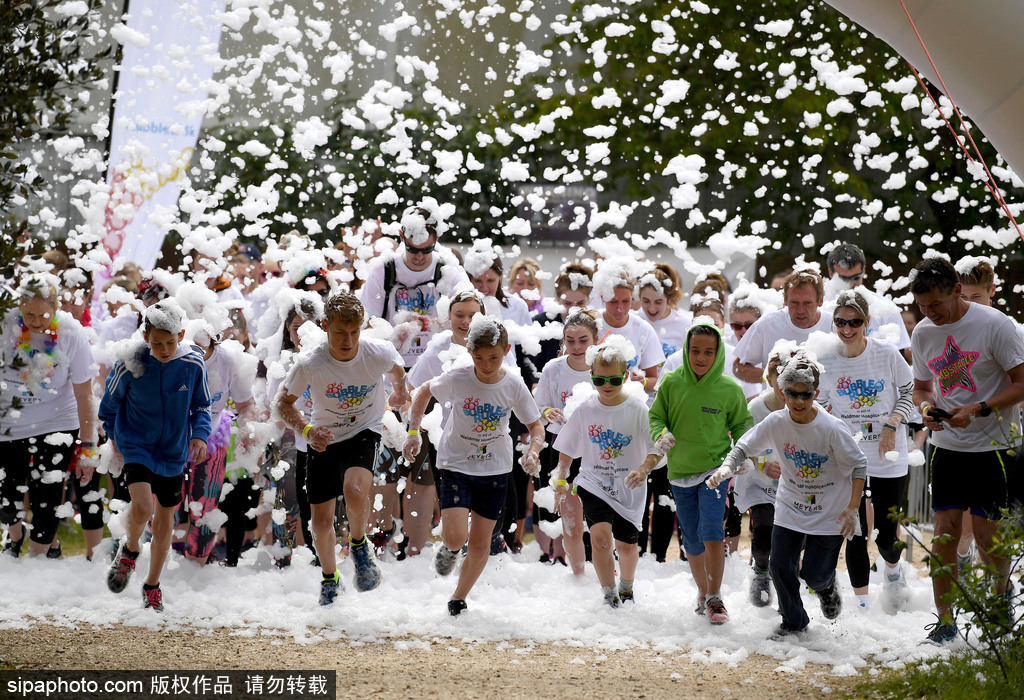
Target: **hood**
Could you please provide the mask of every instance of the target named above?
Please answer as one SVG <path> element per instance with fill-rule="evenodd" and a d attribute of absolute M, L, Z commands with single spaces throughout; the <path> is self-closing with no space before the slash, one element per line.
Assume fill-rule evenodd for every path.
<path fill-rule="evenodd" d="M 714 330 L 718 339 L 718 348 L 714 362 L 705 376 L 701 378 L 701 381 L 713 380 L 723 375 L 725 364 L 725 342 L 723 333 L 708 317 L 700 317 L 694 321 L 687 333 L 683 348 L 683 363 L 681 367 L 688 382 L 696 384 L 699 380 L 690 365 L 689 356 L 689 347 L 691 338 L 695 328 L 703 326 Z"/>

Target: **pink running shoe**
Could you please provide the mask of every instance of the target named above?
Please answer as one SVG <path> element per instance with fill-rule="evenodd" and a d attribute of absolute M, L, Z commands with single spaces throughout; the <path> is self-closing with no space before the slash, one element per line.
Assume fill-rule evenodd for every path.
<path fill-rule="evenodd" d="M 158 584 L 157 588 L 151 589 L 143 588 L 142 594 L 144 601 L 144 607 L 159 612 L 163 612 L 162 597 L 162 592 Z"/>
<path fill-rule="evenodd" d="M 709 598 L 706 605 L 708 612 L 710 622 L 714 625 L 721 625 L 728 621 L 728 614 L 722 601 L 719 597 L 715 596 Z"/>

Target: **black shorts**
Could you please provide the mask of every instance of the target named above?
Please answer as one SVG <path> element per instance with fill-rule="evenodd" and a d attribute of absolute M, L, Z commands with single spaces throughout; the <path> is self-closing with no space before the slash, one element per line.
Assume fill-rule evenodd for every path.
<path fill-rule="evenodd" d="M 307 451 L 306 491 L 310 505 L 314 505 L 338 499 L 343 495 L 345 474 L 349 468 L 361 468 L 373 473 L 378 461 L 378 452 L 380 444 L 380 435 L 370 430 L 363 430 L 349 438 L 328 445 L 322 453 L 311 449 Z"/>
<path fill-rule="evenodd" d="M 632 544 L 637 544 L 640 532 L 633 524 L 621 516 L 604 500 L 582 488 L 576 487 L 575 492 L 580 499 L 587 525 L 592 529 L 597 523 L 611 523 L 614 540 Z"/>
<path fill-rule="evenodd" d="M 377 483 L 392 484 L 398 482 L 401 477 L 406 478 L 407 484 L 411 483 L 422 486 L 433 486 L 435 482 L 431 465 L 430 456 L 433 452 L 425 434 L 423 432 L 421 450 L 412 463 L 405 461 L 400 454 L 383 445 L 380 450 L 374 474 Z"/>
<path fill-rule="evenodd" d="M 138 463 L 125 463 L 122 472 L 122 476 L 126 485 L 130 485 L 134 483 L 149 483 L 152 492 L 156 497 L 158 502 L 162 507 L 169 508 L 178 506 L 182 501 L 183 473 L 175 476 L 163 476 L 155 474 L 147 467 Z"/>
<path fill-rule="evenodd" d="M 440 507 L 442 511 L 449 508 L 466 508 L 486 519 L 497 520 L 501 514 L 505 504 L 509 473 L 487 476 L 475 476 L 444 469 L 439 495 Z"/>
<path fill-rule="evenodd" d="M 1011 471 L 1018 468 L 1017 458 L 1008 454 L 1008 450 L 996 450 L 977 452 L 961 452 L 934 446 L 930 461 L 933 510 L 970 509 L 972 514 L 993 519 L 1000 519 L 1000 509 L 1008 506 L 1008 476 Z"/>

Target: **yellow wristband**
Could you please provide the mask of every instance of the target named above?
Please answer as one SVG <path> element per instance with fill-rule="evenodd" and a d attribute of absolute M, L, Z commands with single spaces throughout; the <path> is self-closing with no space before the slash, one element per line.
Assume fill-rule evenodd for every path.
<path fill-rule="evenodd" d="M 313 424 L 306 424 L 304 428 L 302 429 L 301 434 L 302 438 L 308 440 L 309 431 L 313 428 Z"/>
<path fill-rule="evenodd" d="M 645 375 L 642 379 L 642 384 L 645 389 L 647 385 L 647 378 Z"/>
<path fill-rule="evenodd" d="M 542 411 L 542 415 L 546 420 L 548 417 L 548 413 L 554 409 L 550 407 L 549 408 L 545 408 L 543 412 Z"/>
<path fill-rule="evenodd" d="M 421 432 L 417 429 L 409 429 L 408 431 L 408 435 L 411 436 L 419 436 Z"/>
<path fill-rule="evenodd" d="M 554 482 L 556 487 L 559 486 L 567 486 L 568 484 L 567 480 L 563 479 L 559 479 Z"/>

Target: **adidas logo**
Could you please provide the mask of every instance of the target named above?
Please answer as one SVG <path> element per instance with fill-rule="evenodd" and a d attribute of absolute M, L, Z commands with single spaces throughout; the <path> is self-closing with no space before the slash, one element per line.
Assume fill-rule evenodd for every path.
<path fill-rule="evenodd" d="M 187 385 L 184 384 L 179 387 L 178 391 L 188 391 L 188 389 Z"/>

